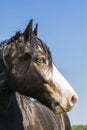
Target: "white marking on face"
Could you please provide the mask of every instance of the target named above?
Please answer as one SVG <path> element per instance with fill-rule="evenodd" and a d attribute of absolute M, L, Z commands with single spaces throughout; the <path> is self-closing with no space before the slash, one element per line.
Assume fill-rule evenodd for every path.
<path fill-rule="evenodd" d="M 42 48 L 38 45 L 38 47 L 39 51 L 43 52 Z"/>
<path fill-rule="evenodd" d="M 62 98 L 61 99 L 61 107 L 62 105 L 65 109 L 70 108 L 68 109 L 72 108 L 77 101 L 78 100 L 78 96 L 77 95 L 71 86 L 67 81 L 56 68 L 54 64 L 53 65 L 53 83 L 54 83 L 57 88 L 58 86 L 59 91 L 60 90 Z"/>
<path fill-rule="evenodd" d="M 77 95 L 76 94 L 71 86 L 67 81 L 57 69 L 53 63 L 53 78 L 52 76 L 53 80 L 52 78 L 53 84 L 57 87 L 58 87 L 59 90 L 61 90 L 62 94 L 66 92 L 66 94 L 68 90 L 69 91 L 70 90 L 73 94 Z"/>
<path fill-rule="evenodd" d="M 54 64 L 52 64 L 53 68 L 53 71 L 48 74 L 45 78 L 49 81 L 50 81 L 50 84 L 51 82 L 54 88 L 55 86 L 58 90 L 58 94 L 54 92 L 53 95 L 52 95 L 55 100 L 59 103 L 60 103 L 60 104 L 64 109 L 66 111 L 70 110 L 74 105 L 77 101 L 78 100 L 78 96 L 77 95 L 71 86 L 67 81 L 57 69 Z M 47 71 L 46 69 L 45 73 Z"/>

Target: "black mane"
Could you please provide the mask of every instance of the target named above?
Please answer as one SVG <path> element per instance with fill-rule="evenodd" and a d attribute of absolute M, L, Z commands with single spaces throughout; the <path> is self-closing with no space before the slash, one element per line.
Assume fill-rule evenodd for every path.
<path fill-rule="evenodd" d="M 19 30 L 17 33 L 16 31 L 16 34 L 9 39 L 7 40 L 3 40 L 5 41 L 0 42 L 0 60 L 2 57 L 3 46 L 4 46 L 13 42 L 17 40 L 22 34 L 22 32 L 21 34 Z"/>
<path fill-rule="evenodd" d="M 5 44 L 10 44 L 10 43 L 15 41 L 23 34 L 19 31 L 17 32 L 16 33 L 16 34 L 9 39 L 7 40 L 5 40 L 0 43 L 0 47 L 4 45 Z"/>

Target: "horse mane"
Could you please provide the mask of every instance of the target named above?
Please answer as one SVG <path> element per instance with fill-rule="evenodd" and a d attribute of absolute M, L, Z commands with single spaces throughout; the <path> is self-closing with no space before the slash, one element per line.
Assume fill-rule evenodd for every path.
<path fill-rule="evenodd" d="M 16 32 L 16 34 L 14 36 L 7 40 L 2 41 L 0 44 L 0 92 L 2 90 L 4 85 L 5 85 L 6 79 L 6 69 L 5 65 L 3 61 L 3 47 L 6 45 L 10 44 L 10 43 L 15 41 L 23 34 L 19 32 Z M 2 89 L 1 90 L 1 88 L 2 88 Z"/>
<path fill-rule="evenodd" d="M 15 35 L 10 38 L 10 39 L 2 41 L 1 43 L 0 41 L 0 62 L 1 64 L 1 60 L 3 57 L 3 47 L 6 45 L 10 44 L 10 43 L 15 41 L 23 34 L 19 32 L 21 31 L 19 31 L 15 33 Z"/>
<path fill-rule="evenodd" d="M 13 35 L 10 39 L 2 41 L 0 44 L 0 48 L 4 45 L 8 44 L 17 40 L 22 34 L 20 31 L 17 31 L 14 36 Z"/>

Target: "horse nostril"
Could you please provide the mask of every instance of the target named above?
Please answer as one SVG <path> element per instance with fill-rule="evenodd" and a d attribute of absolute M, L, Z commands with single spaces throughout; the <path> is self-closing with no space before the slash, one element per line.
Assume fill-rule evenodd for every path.
<path fill-rule="evenodd" d="M 74 94 L 71 99 L 71 101 L 74 105 L 77 101 L 77 98 Z"/>
<path fill-rule="evenodd" d="M 70 107 L 75 106 L 73 105 L 77 102 L 78 98 L 77 95 L 73 95 L 70 99 L 69 102 L 69 106 L 72 106 Z"/>

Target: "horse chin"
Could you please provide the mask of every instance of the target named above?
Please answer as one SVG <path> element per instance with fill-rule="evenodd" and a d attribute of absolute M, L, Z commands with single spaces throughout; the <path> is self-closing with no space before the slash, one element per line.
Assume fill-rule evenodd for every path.
<path fill-rule="evenodd" d="M 61 114 L 62 113 L 71 111 L 71 108 L 65 109 L 61 106 L 55 106 L 55 108 L 53 110 L 54 113 L 57 114 Z"/>
<path fill-rule="evenodd" d="M 60 114 L 65 112 L 60 106 L 56 106 L 58 107 L 55 107 L 55 109 L 53 109 L 54 114 Z"/>
<path fill-rule="evenodd" d="M 51 103 L 50 108 L 54 113 L 55 114 L 59 114 L 70 111 L 72 108 L 64 108 L 61 104 L 57 103 L 54 99 Z"/>

